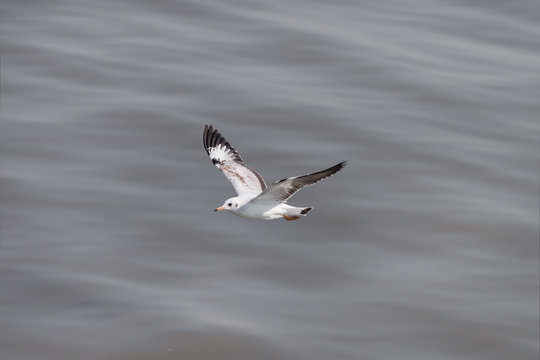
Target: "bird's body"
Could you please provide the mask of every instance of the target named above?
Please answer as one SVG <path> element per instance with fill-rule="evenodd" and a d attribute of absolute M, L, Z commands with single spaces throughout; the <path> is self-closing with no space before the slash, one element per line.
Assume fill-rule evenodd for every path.
<path fill-rule="evenodd" d="M 270 220 L 282 218 L 289 220 L 296 220 L 300 216 L 304 216 L 313 208 L 309 207 L 301 208 L 292 206 L 284 203 L 276 204 L 268 202 L 249 201 L 245 204 L 237 209 L 232 210 L 232 213 L 239 216 L 249 218 L 265 220 Z"/>
<path fill-rule="evenodd" d="M 206 125 L 203 134 L 203 144 L 214 165 L 219 168 L 230 181 L 238 194 L 238 196 L 226 200 L 222 206 L 218 207 L 215 211 L 228 210 L 236 215 L 248 218 L 269 220 L 283 218 L 287 220 L 296 220 L 301 216 L 305 216 L 313 207 L 296 207 L 286 204 L 287 199 L 304 186 L 315 184 L 319 181 L 334 174 L 345 166 L 346 162 L 339 163 L 327 169 L 311 174 L 287 178 L 278 181 L 267 187 L 261 176 L 246 165 L 236 151 L 223 137 L 218 131 L 211 126 Z"/>

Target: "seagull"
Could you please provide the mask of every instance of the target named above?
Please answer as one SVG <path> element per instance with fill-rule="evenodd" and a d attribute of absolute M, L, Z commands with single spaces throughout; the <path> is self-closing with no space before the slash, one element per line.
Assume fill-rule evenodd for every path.
<path fill-rule="evenodd" d="M 213 211 L 227 210 L 238 216 L 255 219 L 269 220 L 282 218 L 291 221 L 306 215 L 314 207 L 296 207 L 286 204 L 287 199 L 305 186 L 314 184 L 336 173 L 346 165 L 346 160 L 324 170 L 306 175 L 291 177 L 280 180 L 267 187 L 264 180 L 260 175 L 245 164 L 238 153 L 213 126 L 206 125 L 203 134 L 203 143 L 206 151 L 214 165 L 219 168 L 232 184 L 238 195 L 228 199 L 219 207 Z"/>

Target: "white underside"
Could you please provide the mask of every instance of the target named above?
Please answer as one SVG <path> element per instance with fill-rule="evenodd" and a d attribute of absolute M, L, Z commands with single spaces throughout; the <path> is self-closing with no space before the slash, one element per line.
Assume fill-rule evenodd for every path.
<path fill-rule="evenodd" d="M 297 207 L 291 206 L 287 204 L 281 203 L 276 205 L 276 203 L 256 203 L 254 204 L 249 202 L 238 209 L 231 211 L 236 215 L 249 218 L 258 219 L 269 220 L 283 218 L 284 215 L 291 216 L 306 216 L 300 213 L 306 207 Z"/>

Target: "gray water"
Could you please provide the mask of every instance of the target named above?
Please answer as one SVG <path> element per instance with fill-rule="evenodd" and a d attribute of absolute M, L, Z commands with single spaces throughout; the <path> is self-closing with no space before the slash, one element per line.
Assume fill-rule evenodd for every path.
<path fill-rule="evenodd" d="M 380 1 L 110 1 L 54 0 L 50 1 L 2 1 L 0 8 L 1 71 L 0 178 L 0 346 L 2 359 L 412 359 L 537 359 L 539 330 L 538 213 L 540 138 L 540 6 L 537 1 L 384 0 Z M 335 176 L 296 194 L 289 203 L 315 209 L 299 221 L 254 221 L 212 211 L 235 191 L 209 160 L 202 146 L 202 130 L 206 123 L 215 125 L 267 182 L 320 170 L 346 159 L 350 164 Z"/>

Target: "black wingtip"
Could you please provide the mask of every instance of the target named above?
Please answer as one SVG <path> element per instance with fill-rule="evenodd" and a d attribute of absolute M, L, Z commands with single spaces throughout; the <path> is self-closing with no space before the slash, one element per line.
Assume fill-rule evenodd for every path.
<path fill-rule="evenodd" d="M 207 153 L 208 154 L 209 154 L 209 150 L 210 148 L 216 146 L 215 141 L 217 137 L 221 138 L 221 136 L 218 131 L 217 129 L 216 129 L 211 125 L 206 124 L 204 128 L 203 135 L 203 144 Z"/>
<path fill-rule="evenodd" d="M 229 149 L 233 153 L 234 160 L 241 163 L 242 161 L 241 157 L 236 151 L 226 140 L 219 132 L 218 130 L 211 125 L 206 124 L 203 133 L 203 144 L 208 155 L 210 155 L 210 149 L 217 146 L 217 145 L 221 145 Z"/>
<path fill-rule="evenodd" d="M 326 170 L 330 170 L 332 173 L 333 174 L 339 171 L 344 168 L 347 164 L 349 162 L 345 161 L 343 161 L 333 166 Z"/>
<path fill-rule="evenodd" d="M 203 135 L 203 144 L 207 153 L 208 155 L 209 153 L 209 134 L 211 134 L 213 129 L 213 128 L 210 124 L 210 127 L 207 123 L 204 128 Z"/>

